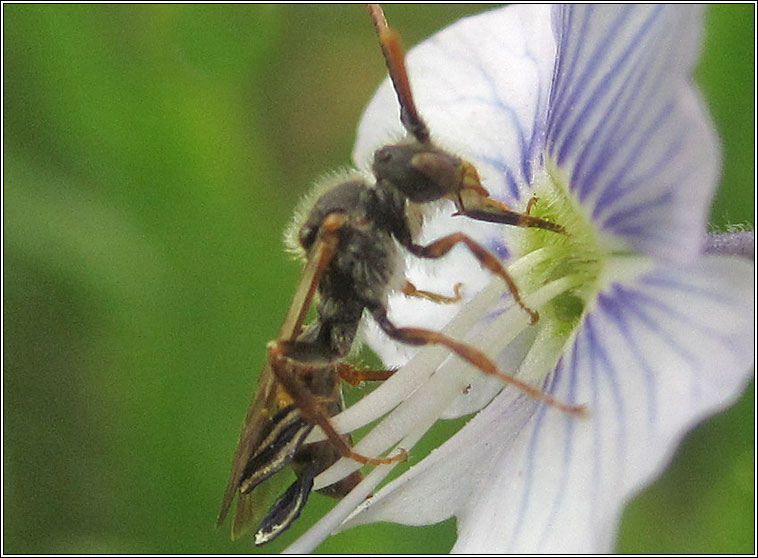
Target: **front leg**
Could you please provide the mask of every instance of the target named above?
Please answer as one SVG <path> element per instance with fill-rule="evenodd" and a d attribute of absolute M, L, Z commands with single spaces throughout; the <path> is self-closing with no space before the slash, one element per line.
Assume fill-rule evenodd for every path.
<path fill-rule="evenodd" d="M 479 188 L 467 186 L 460 190 L 454 201 L 459 210 L 453 215 L 463 216 L 482 221 L 515 226 L 525 228 L 539 228 L 562 234 L 567 234 L 565 228 L 555 223 L 529 215 L 536 198 L 530 200 L 524 213 L 513 210 L 506 204 L 490 197 L 488 193 L 479 186 L 478 177 L 473 170 L 467 170 L 469 175 L 473 175 L 475 179 L 469 179 L 469 182 L 474 182 Z"/>

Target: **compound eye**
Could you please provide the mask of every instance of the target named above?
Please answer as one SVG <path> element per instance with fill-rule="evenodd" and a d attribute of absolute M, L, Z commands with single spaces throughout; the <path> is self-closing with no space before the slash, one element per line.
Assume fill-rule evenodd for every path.
<path fill-rule="evenodd" d="M 299 240 L 302 247 L 307 251 L 313 244 L 315 240 L 317 229 L 311 226 L 305 225 L 300 229 L 299 234 Z"/>
<path fill-rule="evenodd" d="M 384 146 L 375 152 L 375 162 L 384 164 L 388 163 L 392 160 L 393 156 L 391 150 Z"/>

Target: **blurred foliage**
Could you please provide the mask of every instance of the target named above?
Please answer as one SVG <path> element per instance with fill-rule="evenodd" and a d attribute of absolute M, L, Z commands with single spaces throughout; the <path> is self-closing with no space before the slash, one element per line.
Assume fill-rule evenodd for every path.
<path fill-rule="evenodd" d="M 348 162 L 358 116 L 386 72 L 367 17 L 358 6 L 148 5 L 4 5 L 3 376 L 3 550 L 7 553 L 234 553 L 254 551 L 249 541 L 229 542 L 227 528 L 213 529 L 240 424 L 264 358 L 264 345 L 278 329 L 298 275 L 298 266 L 283 256 L 280 237 L 293 205 L 315 176 Z M 692 433 L 667 474 L 628 508 L 618 549 L 625 552 L 754 552 L 754 386 L 737 405 Z M 754 222 L 754 5 L 711 7 L 703 61 L 697 73 L 725 145 L 724 179 L 713 210 L 715 224 Z M 322 552 L 446 552 L 455 540 L 454 521 L 426 528 L 380 525 L 358 528 L 325 542 Z M 392 6 L 387 15 L 410 46 L 479 6 Z M 333 504 L 316 494 L 294 529 L 264 550 L 278 552 Z"/>

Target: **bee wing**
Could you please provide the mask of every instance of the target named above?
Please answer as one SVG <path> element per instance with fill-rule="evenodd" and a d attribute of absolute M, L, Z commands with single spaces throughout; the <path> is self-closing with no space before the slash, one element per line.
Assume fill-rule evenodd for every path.
<path fill-rule="evenodd" d="M 231 539 L 236 540 L 245 534 L 251 527 L 256 520 L 256 509 L 253 502 L 252 493 L 241 493 L 238 498 L 237 505 L 232 525 Z"/>
<path fill-rule="evenodd" d="M 232 540 L 236 540 L 256 528 L 264 517 L 264 513 L 273 505 L 279 495 L 287 486 L 285 481 L 290 480 L 288 477 L 279 475 L 274 479 L 267 481 L 256 488 L 254 492 L 243 493 L 239 494 L 232 524 L 231 533 Z"/>
<path fill-rule="evenodd" d="M 325 218 L 316 240 L 310 250 L 307 261 L 279 335 L 279 340 L 293 340 L 299 335 L 307 312 L 312 302 L 322 277 L 326 269 L 337 251 L 339 244 L 339 230 L 347 221 L 347 217 L 338 213 L 333 213 Z"/>
<path fill-rule="evenodd" d="M 273 370 L 271 362 L 267 362 L 260 376 L 254 397 L 248 410 L 233 459 L 231 475 L 223 498 L 221 510 L 218 517 L 217 526 L 223 522 L 239 489 L 245 469 L 259 447 L 265 427 L 277 410 L 277 393 L 281 387 Z M 300 333 L 307 312 L 312 302 L 322 276 L 337 250 L 339 241 L 338 229 L 347 222 L 345 216 L 334 214 L 325 219 L 316 241 L 312 247 L 300 281 L 294 295 L 279 335 L 279 341 L 295 339 Z M 237 510 L 233 527 L 233 538 L 241 533 L 253 517 L 254 506 L 249 494 L 240 494 Z"/>
<path fill-rule="evenodd" d="M 270 411 L 275 403 L 276 385 L 275 376 L 268 362 L 260 375 L 255 395 L 247 412 L 232 463 L 232 469 L 229 481 L 227 485 L 217 522 L 218 526 L 224 521 L 239 487 L 246 467 L 260 443 L 262 433 L 266 424 L 270 419 Z M 238 507 L 238 515 L 242 506 L 242 494 Z M 235 530 L 237 522 L 235 518 Z"/>

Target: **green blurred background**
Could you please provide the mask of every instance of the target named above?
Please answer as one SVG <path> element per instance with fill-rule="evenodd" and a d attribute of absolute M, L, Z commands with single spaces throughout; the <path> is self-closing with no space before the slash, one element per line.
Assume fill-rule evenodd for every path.
<path fill-rule="evenodd" d="M 298 265 L 283 254 L 280 235 L 298 198 L 319 174 L 348 163 L 358 117 L 386 72 L 368 18 L 360 6 L 146 5 L 4 5 L 4 265 L 3 550 L 7 553 L 241 553 L 255 550 L 248 540 L 229 542 L 227 527 L 213 529 L 240 425 L 264 357 L 264 345 L 278 330 L 298 276 Z M 735 406 L 691 434 L 665 476 L 630 506 L 621 529 L 619 552 L 754 552 L 754 384 Z M 725 172 L 713 215 L 714 224 L 754 223 L 754 6 L 712 6 L 699 78 L 725 145 Z M 321 552 L 427 553 L 448 551 L 455 538 L 453 521 L 426 528 L 379 525 L 358 528 L 326 541 Z M 480 6 L 392 6 L 386 12 L 409 46 Z M 316 494 L 294 528 L 264 550 L 278 552 L 333 504 Z"/>

